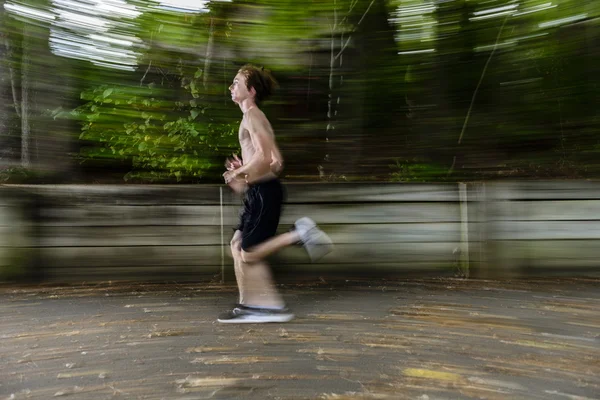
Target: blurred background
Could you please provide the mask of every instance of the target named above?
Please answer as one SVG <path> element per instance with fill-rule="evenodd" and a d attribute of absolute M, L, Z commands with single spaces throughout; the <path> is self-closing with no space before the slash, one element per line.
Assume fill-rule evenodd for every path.
<path fill-rule="evenodd" d="M 600 2 L 588 0 L 330 0 L 326 1 L 56 0 L 0 0 L 0 185 L 0 218 L 0 278 L 28 277 L 40 280 L 125 279 L 233 279 L 228 247 L 232 227 L 237 223 L 240 200 L 222 184 L 224 158 L 238 151 L 239 108 L 231 102 L 228 87 L 240 67 L 249 62 L 272 70 L 280 89 L 263 107 L 273 126 L 286 161 L 284 175 L 289 195 L 281 225 L 283 232 L 299 217 L 310 215 L 333 237 L 337 250 L 313 267 L 301 249 L 286 249 L 272 262 L 284 271 L 324 273 L 325 267 L 342 274 L 381 271 L 443 272 L 460 276 L 504 276 L 538 273 L 597 273 L 600 259 L 600 189 L 593 179 L 600 176 L 600 97 L 598 91 L 600 64 Z"/>
<path fill-rule="evenodd" d="M 339 0 L 324 1 L 246 0 L 221 1 L 181 0 L 148 1 L 128 0 L 1 0 L 0 37 L 0 183 L 219 183 L 225 156 L 237 150 L 237 128 L 241 114 L 228 95 L 228 87 L 238 68 L 249 61 L 272 70 L 281 87 L 264 108 L 274 127 L 287 161 L 285 178 L 290 181 L 461 181 L 504 178 L 592 178 L 600 173 L 600 112 L 598 90 L 600 63 L 600 2 L 588 0 Z"/>

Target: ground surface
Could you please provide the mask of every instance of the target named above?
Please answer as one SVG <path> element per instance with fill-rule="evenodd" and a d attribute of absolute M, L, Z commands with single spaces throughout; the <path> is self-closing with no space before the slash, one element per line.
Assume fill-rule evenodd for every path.
<path fill-rule="evenodd" d="M 292 323 L 265 325 L 220 325 L 214 318 L 236 301 L 233 286 L 201 284 L 103 284 L 91 286 L 6 286 L 0 289 L 0 399 L 343 399 L 600 399 L 600 280 L 586 279 L 533 280 L 505 282 L 446 279 L 314 282 L 281 287 L 297 318 Z"/>

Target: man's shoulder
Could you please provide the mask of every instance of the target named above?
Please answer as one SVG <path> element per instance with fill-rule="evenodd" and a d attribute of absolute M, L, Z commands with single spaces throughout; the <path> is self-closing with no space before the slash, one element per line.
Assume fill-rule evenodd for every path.
<path fill-rule="evenodd" d="M 261 109 L 257 107 L 254 107 L 252 108 L 246 112 L 245 116 L 248 118 L 249 118 L 256 119 L 254 118 L 266 119 L 266 115 L 264 113 Z"/>
<path fill-rule="evenodd" d="M 258 125 L 261 126 L 265 125 L 269 125 L 269 121 L 264 112 L 257 107 L 254 107 L 246 112 L 243 119 L 242 123 L 246 126 L 254 126 Z"/>

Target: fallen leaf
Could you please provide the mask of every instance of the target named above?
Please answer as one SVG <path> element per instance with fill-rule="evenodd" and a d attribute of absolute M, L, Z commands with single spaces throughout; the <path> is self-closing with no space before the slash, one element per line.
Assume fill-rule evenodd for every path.
<path fill-rule="evenodd" d="M 240 382 L 242 380 L 235 378 L 206 377 L 200 378 L 196 378 L 189 376 L 184 379 L 175 381 L 176 383 L 182 387 L 186 388 L 195 387 L 205 387 L 226 386 L 230 386 Z"/>
<path fill-rule="evenodd" d="M 442 381 L 457 382 L 462 380 L 462 375 L 452 373 L 423 369 L 412 368 L 408 368 L 403 371 L 404 375 L 409 377 L 422 378 Z"/>

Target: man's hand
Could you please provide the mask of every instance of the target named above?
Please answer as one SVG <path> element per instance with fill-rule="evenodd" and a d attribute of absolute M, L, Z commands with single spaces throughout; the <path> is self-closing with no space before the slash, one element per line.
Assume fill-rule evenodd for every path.
<path fill-rule="evenodd" d="M 238 158 L 239 157 L 235 154 L 234 153 L 233 158 L 227 158 L 226 163 L 225 161 L 225 166 L 228 171 L 234 170 L 240 168 L 243 164 L 242 160 Z"/>
<path fill-rule="evenodd" d="M 223 175 L 225 182 L 235 193 L 240 194 L 244 193 L 247 187 L 247 183 L 245 179 L 240 178 L 240 175 L 237 170 L 242 167 L 243 163 L 241 159 L 235 154 L 234 154 L 232 158 L 227 158 L 225 164 L 227 170 Z"/>
<path fill-rule="evenodd" d="M 226 185 L 233 181 L 238 179 L 239 173 L 237 169 L 227 170 L 223 175 Z"/>
<path fill-rule="evenodd" d="M 237 194 L 242 194 L 246 191 L 247 187 L 247 183 L 243 180 L 239 179 L 234 179 L 228 183 L 228 186 Z"/>

